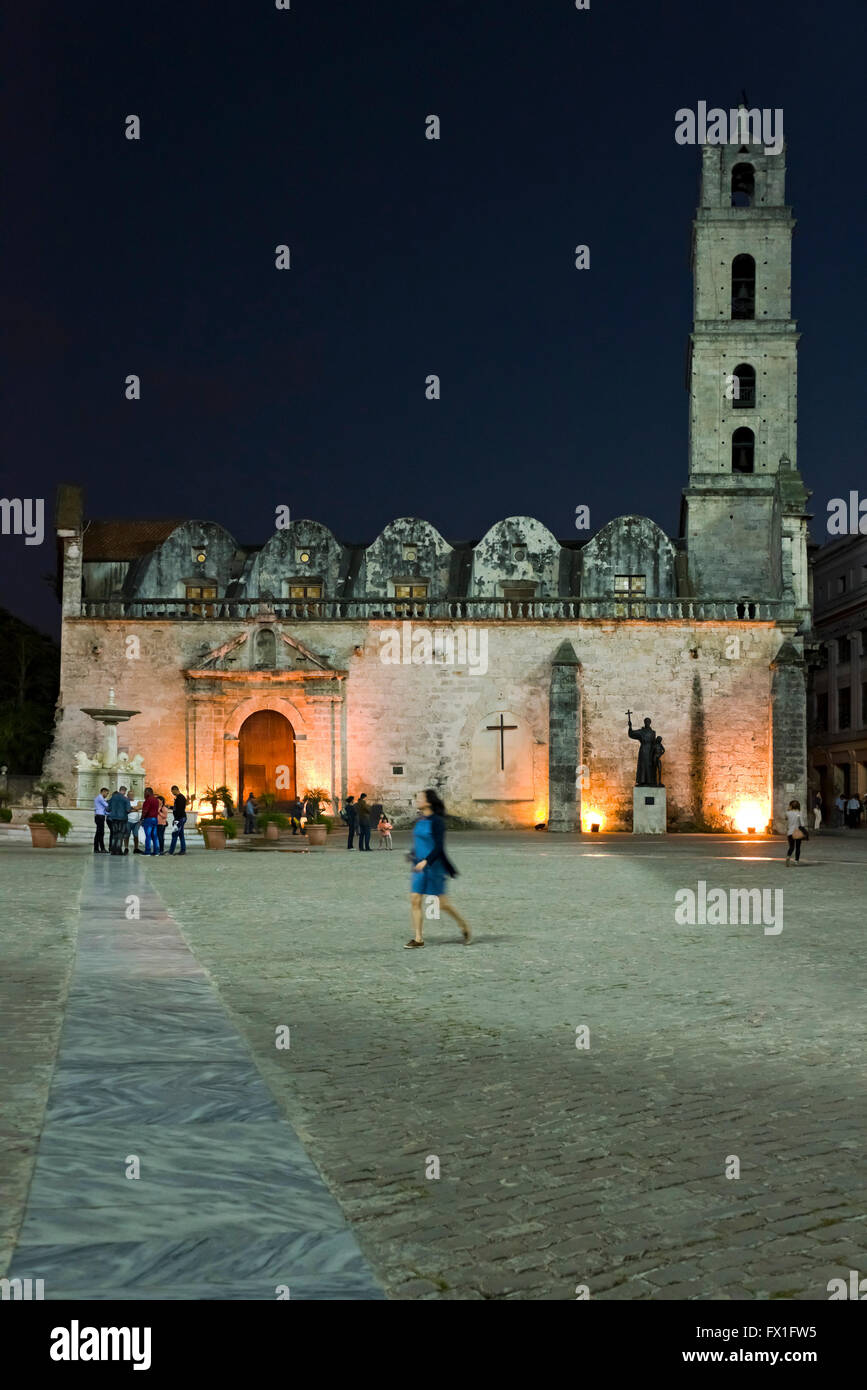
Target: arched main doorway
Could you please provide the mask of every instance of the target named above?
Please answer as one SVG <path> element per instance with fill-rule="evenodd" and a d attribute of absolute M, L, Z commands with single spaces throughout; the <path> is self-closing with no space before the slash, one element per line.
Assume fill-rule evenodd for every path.
<path fill-rule="evenodd" d="M 296 796 L 295 740 L 293 727 L 285 716 L 275 710 L 263 710 L 251 714 L 241 726 L 239 737 L 239 800 L 243 800 L 251 791 L 256 799 L 264 793 L 275 795 L 278 805 L 284 805 Z"/>

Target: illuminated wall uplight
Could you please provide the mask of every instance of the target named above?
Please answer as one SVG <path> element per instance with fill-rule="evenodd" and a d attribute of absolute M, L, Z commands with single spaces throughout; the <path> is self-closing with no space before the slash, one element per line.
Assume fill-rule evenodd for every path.
<path fill-rule="evenodd" d="M 760 833 L 764 832 L 770 818 L 770 810 L 767 804 L 754 801 L 744 801 L 736 804 L 731 813 L 733 828 L 740 833 Z"/>

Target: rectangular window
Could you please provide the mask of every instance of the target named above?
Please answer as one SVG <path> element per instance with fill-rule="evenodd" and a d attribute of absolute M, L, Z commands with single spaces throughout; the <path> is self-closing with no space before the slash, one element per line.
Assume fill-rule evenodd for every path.
<path fill-rule="evenodd" d="M 843 687 L 838 689 L 838 730 L 848 730 L 850 726 L 851 709 L 850 687 Z"/>
<path fill-rule="evenodd" d="M 841 595 L 846 593 L 847 585 L 846 575 L 842 575 L 837 578 L 837 594 Z"/>
<path fill-rule="evenodd" d="M 532 604 L 536 596 L 536 584 L 531 582 L 502 583 L 505 617 L 533 617 Z"/>
<path fill-rule="evenodd" d="M 817 732 L 828 732 L 828 692 L 818 692 L 816 696 L 816 719 L 815 723 Z"/>
<path fill-rule="evenodd" d="M 320 604 L 315 601 L 322 599 L 322 582 L 309 582 L 305 579 L 293 581 L 289 581 L 288 588 L 288 598 L 293 603 L 292 616 L 317 617 L 321 612 Z"/>
<path fill-rule="evenodd" d="M 616 599 L 620 600 L 615 605 L 615 617 L 642 618 L 646 616 L 646 606 L 641 600 L 646 593 L 646 575 L 614 575 L 614 590 Z"/>
<path fill-rule="evenodd" d="M 406 603 L 396 604 L 395 613 L 403 618 L 416 617 L 421 617 L 425 615 L 428 586 L 427 581 L 394 581 L 394 599 L 411 600 Z"/>
<path fill-rule="evenodd" d="M 201 585 L 186 585 L 187 613 L 192 616 L 213 617 L 214 613 L 213 605 L 201 602 L 201 600 L 217 598 L 217 591 L 215 586 Z"/>
<path fill-rule="evenodd" d="M 850 641 L 849 637 L 842 637 L 837 639 L 837 661 L 838 665 L 849 664 L 851 653 Z"/>

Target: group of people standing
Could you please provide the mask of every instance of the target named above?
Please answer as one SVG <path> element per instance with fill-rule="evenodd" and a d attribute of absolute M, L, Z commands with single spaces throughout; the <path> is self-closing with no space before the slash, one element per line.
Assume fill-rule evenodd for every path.
<path fill-rule="evenodd" d="M 173 802 L 172 806 L 173 828 L 169 851 L 165 851 L 164 842 L 169 811 L 166 799 L 149 787 L 145 787 L 142 805 L 127 795 L 128 787 L 120 786 L 113 794 L 104 786 L 94 800 L 94 813 L 95 829 L 93 853 L 129 854 L 129 841 L 132 837 L 133 854 L 158 855 L 175 853 L 176 844 L 180 843 L 180 854 L 186 853 L 185 831 L 187 799 L 176 786 L 172 786 Z M 140 851 L 138 839 L 140 829 L 144 831 L 145 849 Z M 105 846 L 105 827 L 107 821 L 109 829 L 109 848 Z"/>
<path fill-rule="evenodd" d="M 293 835 L 306 833 L 303 822 L 314 822 L 319 814 L 319 801 L 312 796 L 303 801 L 295 796 L 288 804 L 287 812 L 290 822 Z M 255 834 L 257 829 L 256 819 L 259 814 L 259 808 L 256 803 L 254 795 L 251 791 L 243 805 L 244 817 L 244 834 Z"/>
<path fill-rule="evenodd" d="M 366 793 L 361 793 L 357 801 L 354 796 L 348 796 L 345 806 L 340 810 L 340 816 L 348 828 L 347 849 L 351 850 L 356 834 L 358 839 L 358 851 L 370 850 L 370 839 L 372 826 L 376 826 L 379 834 L 379 848 L 392 849 L 391 833 L 393 826 L 386 815 L 381 804 L 368 805 Z"/>
<path fill-rule="evenodd" d="M 809 838 L 809 833 L 803 821 L 799 800 L 791 800 L 786 813 L 788 850 L 786 857 L 787 866 L 800 863 L 801 846 L 803 841 Z M 851 829 L 858 829 L 862 814 L 867 812 L 867 796 L 863 806 L 858 796 L 854 794 L 847 799 L 841 792 L 836 798 L 834 804 L 834 828 L 841 828 L 844 824 Z M 813 797 L 813 829 L 818 832 L 823 825 L 824 807 L 822 793 L 816 792 Z"/>
<path fill-rule="evenodd" d="M 861 823 L 862 816 L 867 816 L 867 794 L 862 801 L 855 792 L 847 797 L 841 792 L 833 802 L 832 828 L 842 828 L 857 829 Z M 814 829 L 819 830 L 822 826 L 825 812 L 823 799 L 820 792 L 816 792 L 813 799 Z"/>

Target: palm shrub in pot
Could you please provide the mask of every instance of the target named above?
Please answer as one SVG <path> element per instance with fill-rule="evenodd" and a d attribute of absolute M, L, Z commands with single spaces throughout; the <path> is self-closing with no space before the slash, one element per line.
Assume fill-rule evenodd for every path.
<path fill-rule="evenodd" d="M 286 829 L 289 824 L 289 818 L 284 814 L 271 810 L 266 810 L 259 815 L 259 822 L 264 828 L 265 837 L 272 840 L 278 839 L 280 831 Z"/>
<path fill-rule="evenodd" d="M 196 829 L 203 835 L 206 849 L 225 849 L 227 839 L 236 839 L 237 829 L 233 821 L 223 817 L 216 817 L 212 819 L 198 820 Z"/>
<path fill-rule="evenodd" d="M 225 848 L 227 838 L 232 839 L 236 838 L 237 831 L 234 821 L 226 816 L 217 816 L 217 806 L 221 801 L 224 806 L 231 806 L 231 795 L 227 787 L 208 787 L 201 800 L 211 806 L 212 814 L 210 818 L 197 818 L 197 828 L 202 834 L 207 848 L 216 850 Z"/>
<path fill-rule="evenodd" d="M 30 829 L 32 844 L 34 848 L 51 848 L 55 847 L 58 837 L 65 838 L 73 826 L 68 819 L 56 812 L 43 811 L 29 817 L 28 822 Z"/>
<path fill-rule="evenodd" d="M 322 806 L 330 803 L 332 798 L 329 790 L 321 787 L 314 787 L 304 791 L 303 796 L 304 803 L 313 801 L 316 806 L 316 813 L 312 819 L 308 819 L 305 827 L 309 844 L 324 844 L 329 829 L 333 819 L 324 816 Z"/>
<path fill-rule="evenodd" d="M 62 782 L 48 779 L 44 779 L 34 785 L 34 791 L 39 795 L 42 802 L 42 812 L 47 813 L 50 800 L 57 801 L 61 795 L 65 794 L 65 787 Z"/>

